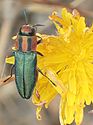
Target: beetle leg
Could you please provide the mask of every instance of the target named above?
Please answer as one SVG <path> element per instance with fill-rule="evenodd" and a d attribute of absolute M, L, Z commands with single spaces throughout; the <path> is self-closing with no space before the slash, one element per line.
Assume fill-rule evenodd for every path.
<path fill-rule="evenodd" d="M 40 36 L 36 36 L 41 39 L 37 41 L 37 44 L 40 44 L 42 42 L 42 38 Z"/>
<path fill-rule="evenodd" d="M 37 41 L 37 44 L 40 44 L 42 40 L 43 39 L 41 39 Z"/>
<path fill-rule="evenodd" d="M 45 77 L 56 87 L 56 85 L 53 81 L 48 78 L 48 75 L 47 77 L 45 72 L 45 74 L 38 68 L 37 67 L 38 72 L 39 72 Z"/>
<path fill-rule="evenodd" d="M 38 55 L 43 56 L 44 56 L 41 52 L 37 51 L 36 51 Z"/>
<path fill-rule="evenodd" d="M 10 73 L 11 78 L 13 74 L 13 70 L 15 66 L 16 65 L 12 65 L 10 72 Z"/>
<path fill-rule="evenodd" d="M 37 41 L 37 44 L 40 44 L 42 41 L 42 37 L 41 39 Z"/>
<path fill-rule="evenodd" d="M 8 80 L 12 78 L 13 73 L 13 69 L 15 66 L 16 65 L 12 65 L 10 72 L 10 76 L 3 81 L 3 82 L 7 82 Z"/>
<path fill-rule="evenodd" d="M 36 68 L 36 75 L 35 73 L 36 79 L 36 83 L 38 79 L 38 70 Z"/>
<path fill-rule="evenodd" d="M 15 79 L 15 78 L 14 74 L 12 77 L 9 76 L 5 78 L 0 80 L 0 87 L 1 87 L 9 83 Z"/>

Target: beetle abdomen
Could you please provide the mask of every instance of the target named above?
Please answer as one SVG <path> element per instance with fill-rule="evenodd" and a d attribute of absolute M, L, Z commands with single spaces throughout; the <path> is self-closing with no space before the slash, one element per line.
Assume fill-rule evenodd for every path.
<path fill-rule="evenodd" d="M 37 79 L 36 72 L 37 56 L 36 52 L 27 52 L 25 53 L 18 51 L 16 52 L 15 53 L 15 71 L 16 83 L 19 94 L 24 98 L 29 99 L 31 97 L 33 90 L 35 86 L 36 80 Z"/>

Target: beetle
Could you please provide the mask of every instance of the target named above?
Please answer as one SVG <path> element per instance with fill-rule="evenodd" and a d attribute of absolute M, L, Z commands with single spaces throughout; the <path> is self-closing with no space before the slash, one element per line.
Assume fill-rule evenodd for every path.
<path fill-rule="evenodd" d="M 38 25 L 31 26 L 27 24 L 26 24 L 22 26 L 17 34 L 17 39 L 16 37 L 15 45 L 16 51 L 13 51 L 13 55 L 15 56 L 15 63 L 11 69 L 11 76 L 7 79 L 3 82 L 5 82 L 11 78 L 13 73 L 12 74 L 14 66 L 15 68 L 15 80 L 18 91 L 22 98 L 29 99 L 31 96 L 37 80 L 38 76 L 37 59 L 37 55 L 38 53 L 41 57 L 42 56 L 44 55 L 42 54 L 41 53 L 36 51 L 37 43 L 38 45 L 41 41 L 41 39 L 39 40 L 37 40 L 36 31 L 35 26 L 40 26 Z"/>
<path fill-rule="evenodd" d="M 12 66 L 11 71 L 11 75 L 3 81 L 4 83 L 10 79 L 12 78 L 13 70 L 14 66 L 15 68 L 15 80 L 17 88 L 18 91 L 21 97 L 25 99 L 29 99 L 30 98 L 32 94 L 38 78 L 38 72 L 39 72 L 45 77 L 55 86 L 56 86 L 55 83 L 54 83 L 40 70 L 37 66 L 37 54 L 41 55 L 39 56 L 44 56 L 43 54 L 37 51 L 36 50 L 38 44 L 41 43 L 42 39 L 42 38 L 36 35 L 36 27 L 39 26 L 44 26 L 40 24 L 38 24 L 31 26 L 27 23 L 27 19 L 26 21 L 26 24 L 22 25 L 22 26 L 19 30 L 17 34 L 17 37 L 15 41 L 15 51 L 13 51 L 12 55 L 14 55 L 15 59 L 15 64 Z M 41 39 L 37 40 L 37 38 L 38 37 Z"/>

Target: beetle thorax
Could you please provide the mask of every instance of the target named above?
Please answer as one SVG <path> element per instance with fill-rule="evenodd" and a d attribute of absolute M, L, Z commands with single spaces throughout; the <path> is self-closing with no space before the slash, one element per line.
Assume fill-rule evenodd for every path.
<path fill-rule="evenodd" d="M 37 43 L 37 37 L 35 36 L 27 37 L 29 36 L 19 36 L 19 34 L 15 42 L 15 48 L 20 51 L 24 52 L 31 51 L 36 51 Z"/>
<path fill-rule="evenodd" d="M 36 31 L 34 27 L 29 25 L 23 25 L 20 29 L 18 33 L 17 38 L 15 42 L 15 48 L 20 51 L 24 52 L 31 51 L 36 51 L 37 41 Z"/>

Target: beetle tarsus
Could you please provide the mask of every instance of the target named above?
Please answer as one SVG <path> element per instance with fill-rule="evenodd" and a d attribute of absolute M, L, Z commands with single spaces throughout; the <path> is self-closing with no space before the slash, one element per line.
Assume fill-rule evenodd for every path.
<path fill-rule="evenodd" d="M 11 76 L 9 76 L 3 79 L 0 79 L 0 87 L 4 86 L 4 85 L 8 84 L 15 79 L 15 78 L 14 74 L 11 78 Z"/>
<path fill-rule="evenodd" d="M 10 79 L 11 79 L 12 76 L 10 76 L 2 82 L 4 82 L 4 83 L 8 81 Z"/>

